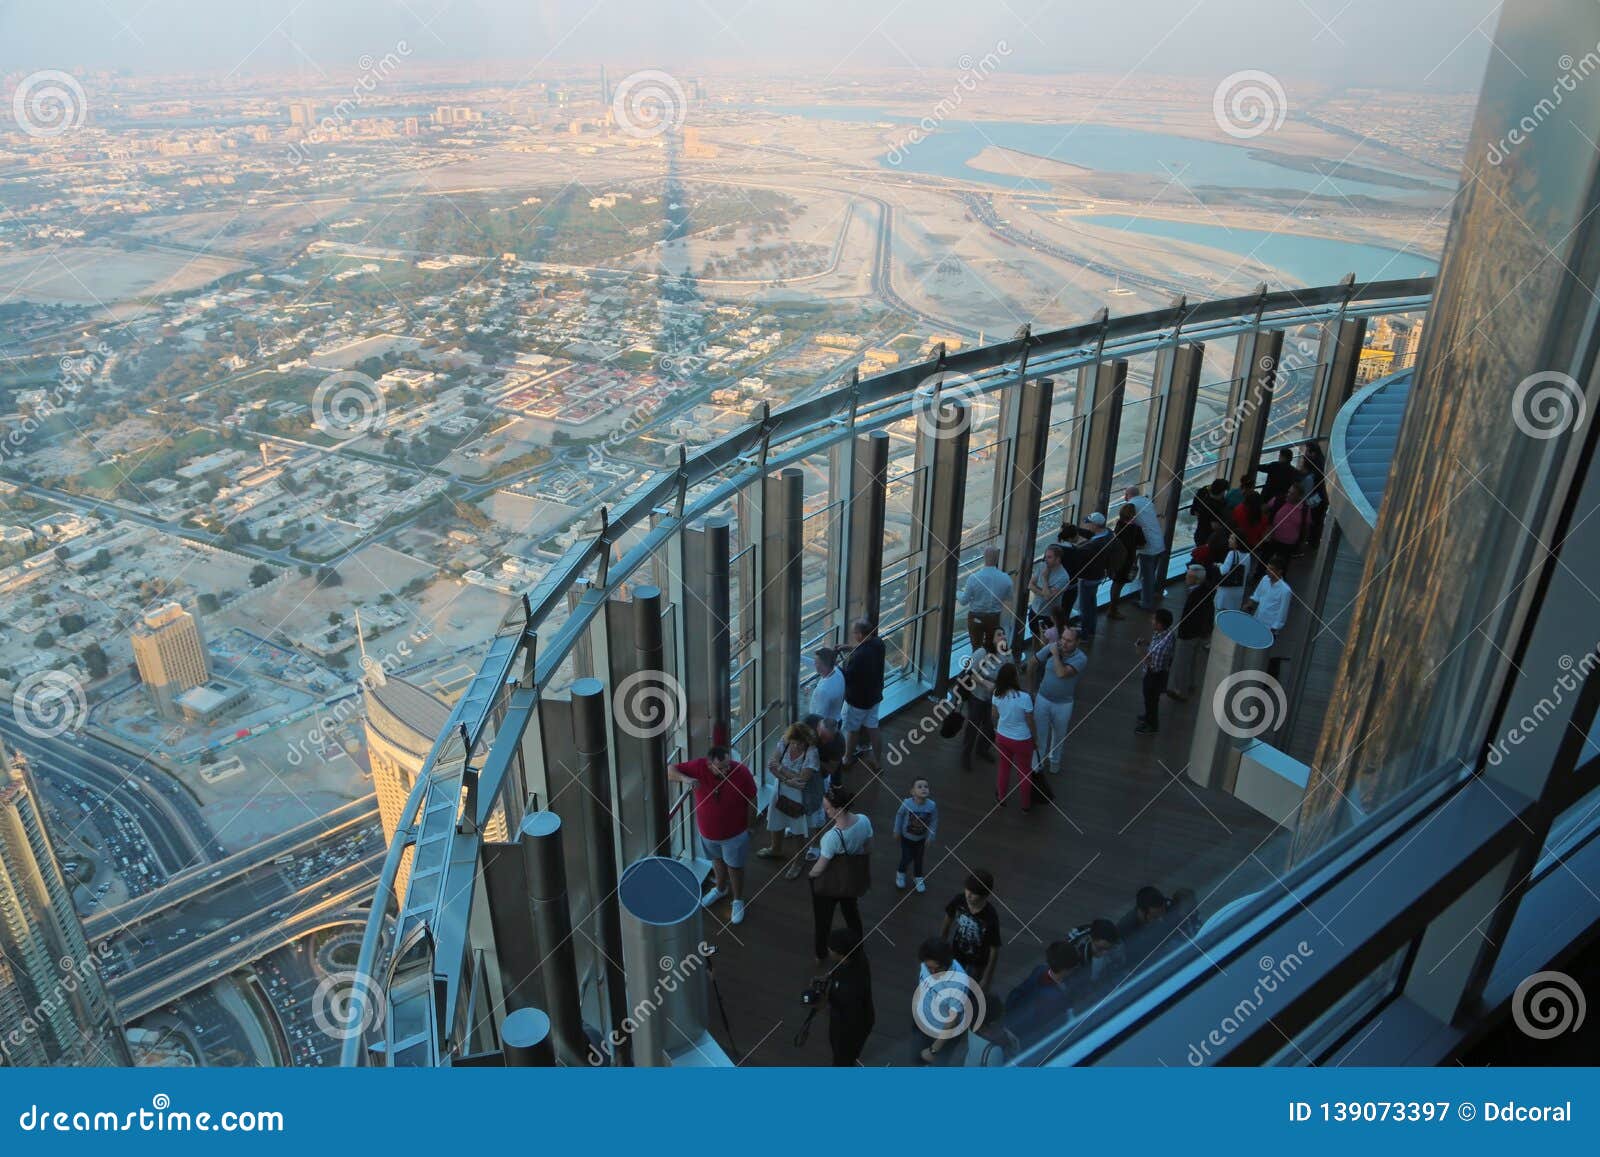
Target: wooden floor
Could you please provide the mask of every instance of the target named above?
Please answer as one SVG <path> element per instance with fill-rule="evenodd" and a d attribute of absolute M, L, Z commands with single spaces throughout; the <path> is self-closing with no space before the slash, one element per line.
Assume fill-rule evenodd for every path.
<path fill-rule="evenodd" d="M 1117 919 L 1131 908 L 1137 887 L 1194 888 L 1203 918 L 1238 896 L 1271 883 L 1287 834 L 1233 797 L 1197 787 L 1184 775 L 1193 719 L 1202 704 L 1165 701 L 1160 735 L 1137 735 L 1132 728 L 1142 707 L 1137 637 L 1148 634 L 1147 617 L 1129 608 L 1123 621 L 1103 623 L 1078 691 L 1065 771 L 1052 779 L 1057 801 L 1023 814 L 1015 797 L 1004 810 L 994 806 L 994 764 L 979 761 L 970 773 L 960 769 L 959 742 L 931 735 L 874 783 L 861 771 L 862 800 L 876 832 L 872 892 L 862 901 L 878 1021 L 862 1063 L 903 1065 L 911 1059 L 911 1001 L 918 974 L 917 945 L 939 931 L 943 910 L 973 868 L 993 872 L 1004 943 L 993 990 L 1002 996 L 1043 958 L 1043 947 L 1073 926 L 1101 916 Z M 804 1047 L 792 1043 L 806 1012 L 799 998 L 813 970 L 809 893 L 804 880 L 784 881 L 781 863 L 751 858 L 745 886 L 750 905 L 744 924 L 730 928 L 726 901 L 715 908 L 705 930 L 719 948 L 716 972 L 742 1063 L 766 1065 L 828 1064 L 826 1016 L 819 1016 Z M 940 810 L 939 840 L 928 852 L 928 893 L 895 890 L 892 818 L 912 776 L 929 775 Z M 900 741 L 927 713 L 920 703 L 884 722 L 883 744 Z M 731 1044 L 713 1009 L 714 1031 L 726 1048 Z M 1176 611 L 1176 588 L 1167 599 Z"/>

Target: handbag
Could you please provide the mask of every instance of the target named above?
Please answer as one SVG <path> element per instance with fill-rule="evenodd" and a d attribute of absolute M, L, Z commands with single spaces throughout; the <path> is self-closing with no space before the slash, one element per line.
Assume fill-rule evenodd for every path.
<path fill-rule="evenodd" d="M 799 800 L 795 800 L 785 796 L 780 793 L 773 798 L 779 813 L 790 818 L 798 818 L 805 815 L 807 810 L 803 802 Z"/>
<path fill-rule="evenodd" d="M 859 853 L 851 853 L 843 848 L 843 834 L 839 833 L 841 852 L 831 857 L 822 872 L 812 880 L 814 894 L 825 898 L 846 899 L 861 898 L 870 888 L 870 835 Z"/>

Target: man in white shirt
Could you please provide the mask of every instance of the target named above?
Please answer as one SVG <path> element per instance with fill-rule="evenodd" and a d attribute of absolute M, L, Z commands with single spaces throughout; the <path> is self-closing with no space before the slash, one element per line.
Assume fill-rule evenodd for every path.
<path fill-rule="evenodd" d="M 836 652 L 832 648 L 824 647 L 814 652 L 813 663 L 817 678 L 812 691 L 809 713 L 829 721 L 836 730 L 839 726 L 843 715 L 845 684 L 843 673 L 838 669 Z"/>
<path fill-rule="evenodd" d="M 1281 560 L 1275 559 L 1267 565 L 1266 573 L 1253 592 L 1244 609 L 1272 631 L 1275 637 L 1280 633 L 1286 623 L 1293 592 L 1283 576 Z"/>
<path fill-rule="evenodd" d="M 1167 547 L 1162 527 L 1152 500 L 1141 495 L 1138 487 L 1128 487 L 1124 494 L 1125 502 L 1135 507 L 1135 519 L 1143 534 L 1144 542 L 1137 552 L 1141 588 L 1140 608 L 1147 611 L 1153 610 L 1161 603 L 1162 567 Z"/>

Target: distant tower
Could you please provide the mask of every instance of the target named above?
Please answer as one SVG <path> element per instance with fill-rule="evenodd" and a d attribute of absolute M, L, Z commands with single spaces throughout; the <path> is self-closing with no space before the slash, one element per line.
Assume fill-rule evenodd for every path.
<path fill-rule="evenodd" d="M 184 692 L 207 681 L 210 675 L 207 653 L 196 619 L 176 602 L 169 602 L 148 613 L 132 632 L 130 638 L 141 681 L 146 684 L 159 712 L 166 718 L 180 717 L 176 699 Z"/>
<path fill-rule="evenodd" d="M 600 64 L 600 98 L 602 107 L 609 107 L 611 102 L 611 92 L 607 76 L 606 65 Z"/>
<path fill-rule="evenodd" d="M 41 812 L 24 763 L 12 763 L 0 742 L 0 1027 L 0 1066 L 127 1066 L 133 1063 L 113 1004 L 92 956 L 43 823 Z"/>

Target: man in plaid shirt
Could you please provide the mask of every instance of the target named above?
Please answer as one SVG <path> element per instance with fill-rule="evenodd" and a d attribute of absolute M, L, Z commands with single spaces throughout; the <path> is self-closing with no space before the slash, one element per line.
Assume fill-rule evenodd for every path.
<path fill-rule="evenodd" d="M 1142 687 L 1146 712 L 1139 718 L 1135 730 L 1140 733 L 1153 734 L 1159 732 L 1159 710 L 1162 697 L 1166 689 L 1173 661 L 1176 643 L 1172 612 L 1162 606 L 1151 613 L 1153 633 L 1148 642 L 1142 639 L 1137 642 L 1144 650 Z"/>

